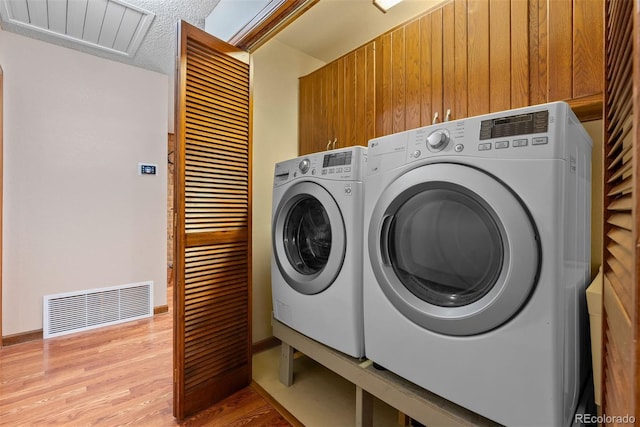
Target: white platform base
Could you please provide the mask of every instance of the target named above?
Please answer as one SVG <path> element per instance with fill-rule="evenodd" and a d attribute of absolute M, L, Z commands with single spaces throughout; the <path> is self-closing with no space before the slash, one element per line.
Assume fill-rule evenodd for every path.
<path fill-rule="evenodd" d="M 273 335 L 281 341 L 280 380 L 285 386 L 293 385 L 293 376 L 294 348 L 356 385 L 356 402 L 355 425 L 359 427 L 369 427 L 373 425 L 373 397 L 378 398 L 413 419 L 425 425 L 488 426 L 495 426 L 495 423 L 423 389 L 407 381 L 388 371 L 380 371 L 373 367 L 371 361 L 352 358 L 313 340 L 303 335 L 272 318 Z"/>

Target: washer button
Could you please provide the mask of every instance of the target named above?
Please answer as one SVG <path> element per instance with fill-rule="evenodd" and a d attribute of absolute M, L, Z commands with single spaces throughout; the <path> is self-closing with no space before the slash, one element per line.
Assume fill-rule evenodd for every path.
<path fill-rule="evenodd" d="M 310 162 L 309 160 L 305 158 L 300 162 L 299 167 L 300 171 L 304 174 L 306 174 L 310 167 Z"/>
<path fill-rule="evenodd" d="M 546 137 L 536 137 L 532 139 L 532 145 L 543 145 L 548 143 L 548 138 Z"/>
<path fill-rule="evenodd" d="M 495 143 L 495 148 L 498 149 L 508 148 L 509 146 L 509 141 L 499 141 Z"/>
<path fill-rule="evenodd" d="M 419 158 L 421 154 L 421 151 L 420 150 L 416 150 L 413 154 L 414 159 L 415 158 Z"/>
<path fill-rule="evenodd" d="M 455 151 L 458 152 L 462 152 L 464 149 L 464 145 L 462 144 L 456 144 L 454 148 Z"/>
<path fill-rule="evenodd" d="M 481 151 L 491 150 L 491 143 L 482 143 L 478 145 L 478 150 Z"/>

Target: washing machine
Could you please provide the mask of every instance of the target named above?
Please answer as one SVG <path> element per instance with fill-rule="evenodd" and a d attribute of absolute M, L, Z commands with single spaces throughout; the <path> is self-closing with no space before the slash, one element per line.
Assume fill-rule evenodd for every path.
<path fill-rule="evenodd" d="M 313 339 L 358 359 L 364 355 L 362 292 L 362 231 L 365 166 L 367 147 L 356 146 L 312 154 L 276 164 L 274 178 L 272 222 L 272 290 L 274 317 L 279 321 Z"/>
<path fill-rule="evenodd" d="M 586 310 L 584 293 L 590 271 L 590 165 L 592 142 L 567 103 L 552 103 L 437 124 L 370 140 L 365 193 L 364 267 L 363 276 L 366 357 L 420 386 L 496 422 L 510 426 L 561 426 L 570 425 L 590 360 L 586 341 Z"/>

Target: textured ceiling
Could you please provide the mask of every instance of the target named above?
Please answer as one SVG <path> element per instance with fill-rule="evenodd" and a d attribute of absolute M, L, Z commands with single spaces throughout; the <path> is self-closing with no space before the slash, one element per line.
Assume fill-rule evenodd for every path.
<path fill-rule="evenodd" d="M 371 0 L 321 0 L 274 37 L 281 42 L 323 61 L 328 62 L 348 52 L 392 28 L 433 7 L 444 0 L 406 0 L 383 14 L 372 4 Z M 18 26 L 7 21 L 7 10 L 0 6 L 0 26 L 4 30 L 98 56 L 132 65 L 172 76 L 174 72 L 176 45 L 176 23 L 181 19 L 201 29 L 205 29 L 205 19 L 221 0 L 123 0 L 156 15 L 147 34 L 133 58 L 100 50 L 89 46 L 47 35 L 43 33 Z M 44 2 L 53 0 L 29 0 Z"/>

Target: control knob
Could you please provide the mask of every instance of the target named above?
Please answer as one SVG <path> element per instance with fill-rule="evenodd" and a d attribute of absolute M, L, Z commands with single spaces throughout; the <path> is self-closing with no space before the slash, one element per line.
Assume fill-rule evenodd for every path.
<path fill-rule="evenodd" d="M 306 174 L 310 167 L 310 162 L 308 159 L 304 159 L 300 162 L 299 167 L 300 171 L 304 174 Z"/>
<path fill-rule="evenodd" d="M 440 151 L 446 146 L 449 141 L 449 137 L 446 131 L 438 130 L 430 134 L 427 139 L 427 144 L 429 148 L 435 151 Z"/>

